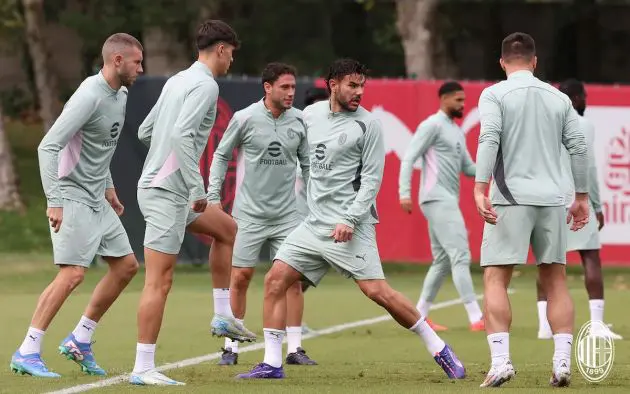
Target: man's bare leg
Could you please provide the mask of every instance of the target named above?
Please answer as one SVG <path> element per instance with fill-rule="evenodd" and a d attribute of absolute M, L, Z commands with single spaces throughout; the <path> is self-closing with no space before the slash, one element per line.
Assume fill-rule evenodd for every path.
<path fill-rule="evenodd" d="M 96 363 L 91 347 L 91 341 L 98 324 L 101 319 L 135 275 L 138 269 L 138 264 L 134 255 L 130 254 L 122 257 L 103 257 L 109 265 L 108 273 L 99 281 L 85 310 L 77 325 L 70 335 L 64 339 L 59 347 L 61 353 L 81 366 L 83 371 L 92 375 L 106 375 L 105 371 Z"/>
<path fill-rule="evenodd" d="M 79 266 L 59 265 L 59 271 L 54 279 L 41 294 L 32 317 L 30 326 L 22 344 L 14 355 L 11 364 L 11 370 L 18 371 L 21 367 L 21 365 L 27 357 L 40 357 L 43 339 L 45 332 L 67 298 L 84 279 L 86 268 Z M 44 366 L 36 371 L 32 371 L 33 374 L 44 377 L 58 377 L 61 375 L 48 371 Z"/>
<path fill-rule="evenodd" d="M 553 374 L 551 384 L 555 386 L 564 386 L 569 384 L 570 374 L 571 354 L 573 338 L 574 312 L 574 306 L 567 287 L 566 280 L 566 268 L 564 264 L 539 264 L 539 276 L 541 285 L 547 297 L 547 315 L 553 334 L 554 344 L 553 367 Z"/>
<path fill-rule="evenodd" d="M 480 387 L 497 387 L 510 380 L 515 373 L 510 360 L 509 345 L 509 334 L 512 318 L 511 308 L 507 290 L 512 277 L 513 265 L 500 265 L 498 266 L 488 266 L 484 268 L 484 313 L 486 333 L 491 355 L 491 368 Z"/>
<path fill-rule="evenodd" d="M 376 279 L 374 280 L 356 280 L 356 282 L 363 293 L 373 301 L 388 311 L 397 323 L 403 327 L 410 330 L 420 336 L 429 352 L 450 378 L 454 378 L 461 379 L 465 377 L 465 368 L 450 348 L 435 332 L 416 308 L 413 303 L 399 292 L 394 290 L 384 279 Z"/>
<path fill-rule="evenodd" d="M 137 316 L 138 328 L 138 340 L 135 366 L 132 373 L 139 374 L 154 369 L 155 365 L 154 357 L 156 344 L 161 327 L 163 316 L 168 295 L 172 286 L 173 274 L 177 259 L 177 255 L 164 253 L 145 247 L 144 251 L 145 259 L 145 284 L 140 299 Z"/>
<path fill-rule="evenodd" d="M 224 337 L 239 341 L 256 341 L 256 335 L 245 328 L 243 324 L 235 319 L 230 303 L 230 288 L 233 248 L 237 230 L 237 225 L 230 215 L 224 212 L 219 205 L 211 205 L 206 208 L 204 212 L 187 227 L 187 231 L 206 235 L 214 238 L 209 257 L 213 287 L 214 309 L 215 315 L 211 323 L 213 335 Z"/>

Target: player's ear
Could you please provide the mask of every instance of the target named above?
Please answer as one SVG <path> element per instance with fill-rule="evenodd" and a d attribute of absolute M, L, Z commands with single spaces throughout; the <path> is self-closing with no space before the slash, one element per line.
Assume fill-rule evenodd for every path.
<path fill-rule="evenodd" d="M 264 82 L 263 85 L 264 90 L 266 95 L 267 95 L 271 94 L 272 86 L 269 82 Z"/>
<path fill-rule="evenodd" d="M 503 59 L 501 58 L 499 59 L 500 67 L 501 67 L 504 72 L 505 70 L 505 63 Z"/>
<path fill-rule="evenodd" d="M 537 65 L 537 56 L 534 56 L 533 58 L 533 62 L 532 66 L 534 70 L 535 69 Z"/>
<path fill-rule="evenodd" d="M 120 54 L 115 54 L 114 57 L 114 65 L 116 66 L 120 66 L 122 64 L 123 60 L 123 56 Z"/>

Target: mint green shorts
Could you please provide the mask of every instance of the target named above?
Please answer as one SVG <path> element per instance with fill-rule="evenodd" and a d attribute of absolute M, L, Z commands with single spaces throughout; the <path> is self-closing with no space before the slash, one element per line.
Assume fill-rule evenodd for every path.
<path fill-rule="evenodd" d="M 146 223 L 144 242 L 144 246 L 150 249 L 167 254 L 178 254 L 184 239 L 187 226 L 196 220 L 201 214 L 193 211 L 187 199 L 167 190 L 158 188 L 139 188 L 137 194 L 138 204 Z"/>
<path fill-rule="evenodd" d="M 133 253 L 127 234 L 118 216 L 108 203 L 104 199 L 99 210 L 95 210 L 87 205 L 77 201 L 63 199 L 63 218 L 59 232 L 55 233 L 51 227 L 51 236 L 53 247 L 54 263 L 60 265 L 70 265 L 88 268 L 96 255 L 107 257 L 122 257 Z"/>
<path fill-rule="evenodd" d="M 361 224 L 355 230 L 351 241 L 340 243 L 335 243 L 333 238 L 316 231 L 307 224 L 303 222 L 289 235 L 278 251 L 274 259 L 281 260 L 299 272 L 316 287 L 331 266 L 344 276 L 357 280 L 384 279 L 384 275 L 379 254 L 377 247 L 375 226 L 371 224 Z"/>
<path fill-rule="evenodd" d="M 508 206 L 494 206 L 498 216 L 498 222 L 494 225 L 485 222 L 481 248 L 480 266 L 486 266 L 526 264 L 530 244 L 537 264 L 566 263 L 567 230 L 565 208 L 561 206 L 544 207 L 540 206 L 512 205 Z"/>
<path fill-rule="evenodd" d="M 234 218 L 238 226 L 233 252 L 232 266 L 242 268 L 252 268 L 256 266 L 263 246 L 268 242 L 270 250 L 270 255 L 274 256 L 289 234 L 297 227 L 300 222 L 296 220 L 275 225 L 256 224 L 246 220 Z"/>

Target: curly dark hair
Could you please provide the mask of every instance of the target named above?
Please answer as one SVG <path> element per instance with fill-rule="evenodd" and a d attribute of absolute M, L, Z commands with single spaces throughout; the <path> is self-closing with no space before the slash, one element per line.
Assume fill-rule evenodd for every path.
<path fill-rule="evenodd" d="M 331 92 L 330 85 L 330 80 L 334 79 L 338 81 L 342 79 L 348 75 L 357 74 L 367 76 L 368 70 L 366 66 L 358 61 L 348 58 L 342 58 L 334 61 L 329 67 L 328 74 L 326 78 L 326 86 L 329 93 Z"/>
<path fill-rule="evenodd" d="M 295 76 L 297 75 L 297 71 L 295 67 L 291 65 L 277 62 L 273 62 L 266 65 L 262 72 L 261 79 L 263 86 L 265 82 L 272 84 L 280 78 L 280 76 L 288 74 Z"/>

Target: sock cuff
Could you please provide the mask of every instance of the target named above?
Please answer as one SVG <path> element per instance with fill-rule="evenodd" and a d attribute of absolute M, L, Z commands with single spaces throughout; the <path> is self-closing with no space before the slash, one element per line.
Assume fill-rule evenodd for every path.
<path fill-rule="evenodd" d="M 156 344 L 147 344 L 137 343 L 137 351 L 151 352 L 155 352 L 156 346 Z"/>
<path fill-rule="evenodd" d="M 84 323 L 93 326 L 95 326 L 99 323 L 89 318 L 84 315 L 82 315 L 80 321 L 82 323 Z"/>
<path fill-rule="evenodd" d="M 268 328 L 263 328 L 263 332 L 275 333 L 280 334 L 285 334 L 285 331 L 280 329 Z"/>
<path fill-rule="evenodd" d="M 572 334 L 564 333 L 557 333 L 559 334 L 554 334 L 553 337 L 555 339 L 567 339 L 571 340 L 573 337 L 573 335 Z"/>
<path fill-rule="evenodd" d="M 545 300 L 539 300 L 538 302 L 537 300 L 537 305 L 546 304 L 547 304 L 547 301 Z"/>
<path fill-rule="evenodd" d="M 590 299 L 589 302 L 589 304 L 591 307 L 596 306 L 603 307 L 604 303 L 604 300 L 602 299 Z"/>
<path fill-rule="evenodd" d="M 300 326 L 293 326 L 289 327 L 290 326 L 286 327 L 286 332 L 289 333 L 301 333 L 302 331 L 302 327 Z"/>
<path fill-rule="evenodd" d="M 32 327 L 31 328 L 30 326 L 28 330 L 35 333 L 42 335 L 46 334 L 45 333 L 45 331 Z"/>
<path fill-rule="evenodd" d="M 499 332 L 495 333 L 487 335 L 487 337 L 489 340 L 498 339 L 504 337 L 509 337 L 509 333 L 507 332 Z"/>
<path fill-rule="evenodd" d="M 421 317 L 413 326 L 409 328 L 409 330 L 414 331 L 418 328 L 421 323 L 425 321 L 425 317 Z"/>
<path fill-rule="evenodd" d="M 214 288 L 213 291 L 213 296 L 216 298 L 230 298 L 230 289 L 228 288 Z"/>

